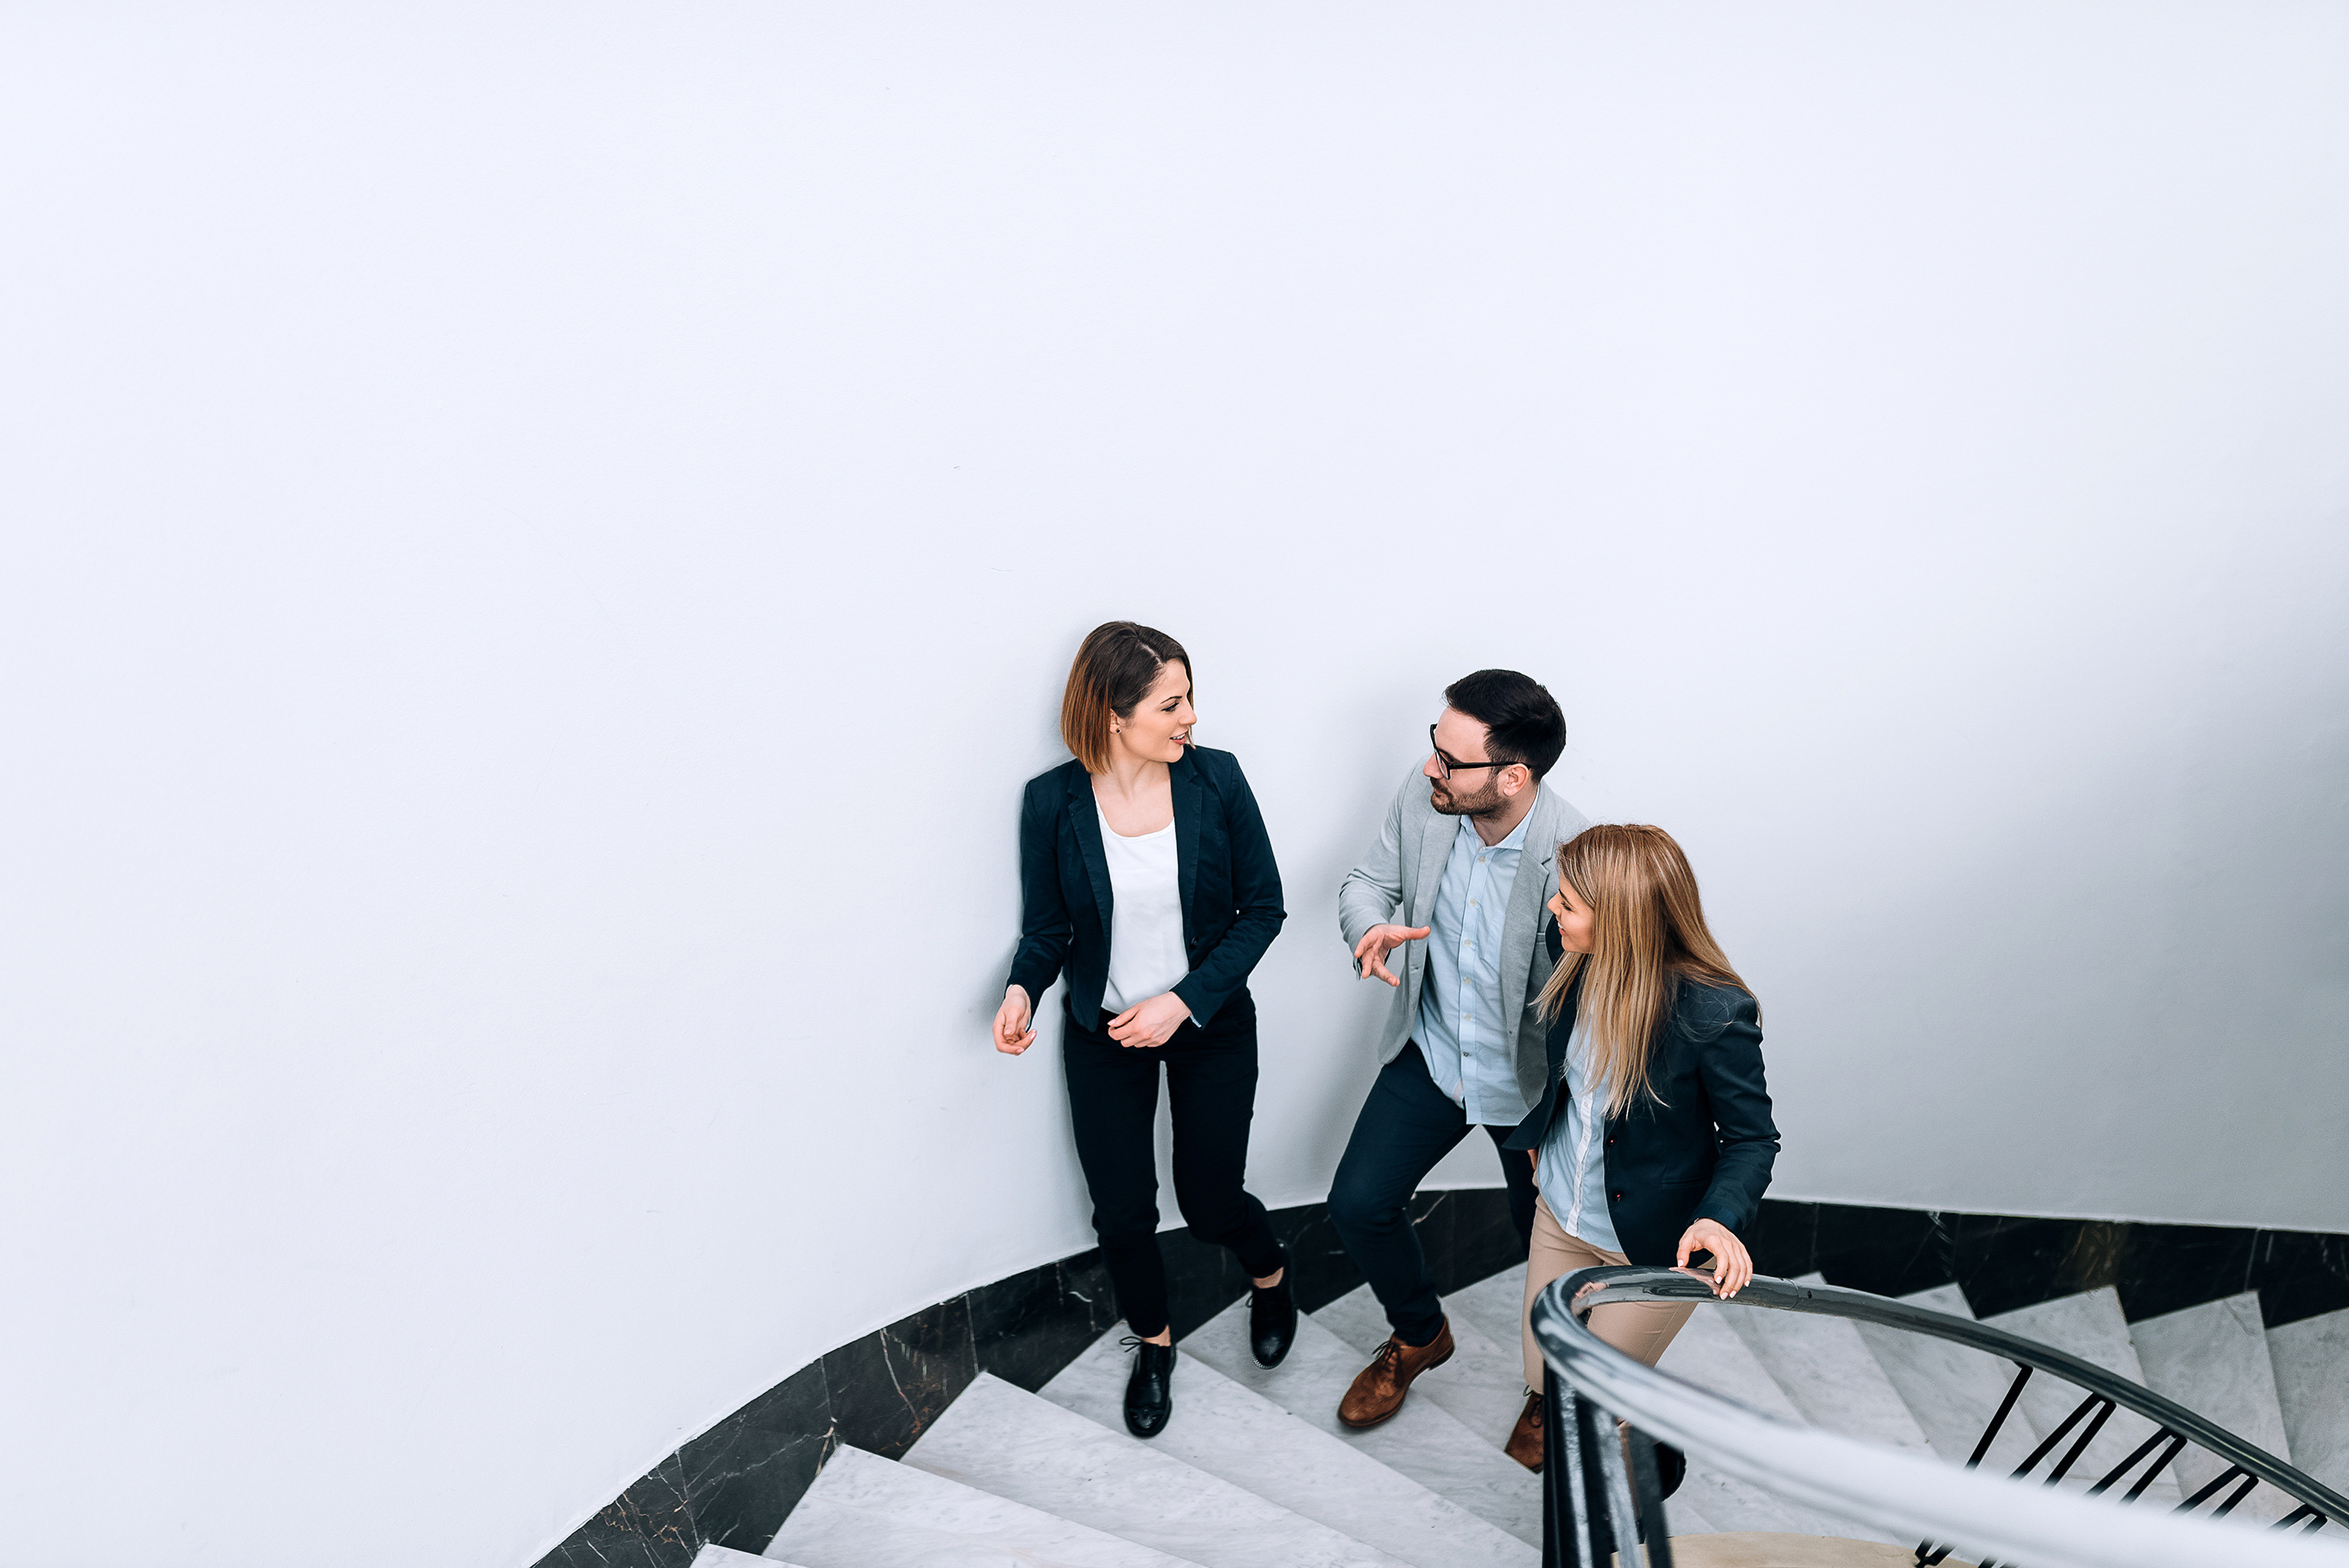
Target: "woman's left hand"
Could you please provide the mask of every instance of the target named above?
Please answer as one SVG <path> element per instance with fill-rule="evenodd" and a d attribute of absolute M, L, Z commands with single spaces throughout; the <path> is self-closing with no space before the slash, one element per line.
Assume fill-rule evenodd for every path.
<path fill-rule="evenodd" d="M 1116 1016 L 1107 1026 L 1107 1033 L 1125 1047 L 1154 1048 L 1164 1045 L 1192 1014 L 1183 999 L 1170 992 L 1155 996 Z"/>
<path fill-rule="evenodd" d="M 1714 1258 L 1711 1283 L 1716 1296 L 1732 1297 L 1754 1277 L 1751 1257 L 1735 1234 L 1714 1220 L 1700 1218 L 1689 1227 L 1678 1243 L 1676 1266 L 1688 1269 L 1690 1257 L 1696 1252 L 1709 1252 Z M 1701 1275 L 1702 1270 L 1690 1270 Z"/>

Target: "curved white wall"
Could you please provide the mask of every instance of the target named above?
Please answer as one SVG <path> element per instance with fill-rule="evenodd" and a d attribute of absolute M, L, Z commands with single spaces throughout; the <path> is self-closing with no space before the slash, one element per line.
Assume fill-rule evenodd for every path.
<path fill-rule="evenodd" d="M 10 1564 L 377 1563 L 523 1565 L 682 1439 L 825 1349 L 914 1307 L 1087 1243 L 1052 1052 L 1001 1060 L 983 1039 L 1015 925 L 1013 810 L 1020 780 L 1054 761 L 1053 694 L 1077 636 L 1112 614 L 1162 624 L 1196 650 L 1205 738 L 1248 764 L 1288 874 L 1292 922 L 1260 973 L 1267 1041 L 1254 1182 L 1275 1203 L 1319 1198 L 1367 1077 L 1371 1013 L 1334 936 L 1332 893 L 1454 674 L 1506 663 L 1547 678 L 1574 726 L 1557 781 L 1593 816 L 1663 822 L 1691 849 L 1726 944 L 1766 1001 L 1791 1197 L 2349 1229 L 2341 1137 L 2349 440 L 2349 16 L 2332 5 L 1543 7 L 829 7 L 730 4 L 16 8 L 0 46 L 1 317 L 0 1029 L 9 1045 L 0 1387 Z"/>

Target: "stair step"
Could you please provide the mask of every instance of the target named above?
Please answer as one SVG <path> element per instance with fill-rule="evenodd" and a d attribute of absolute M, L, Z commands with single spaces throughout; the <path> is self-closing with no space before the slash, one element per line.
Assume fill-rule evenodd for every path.
<path fill-rule="evenodd" d="M 2297 1321 L 2268 1331 L 2266 1336 L 2283 1426 L 2294 1467 L 2337 1491 L 2349 1491 L 2349 1309 Z M 2349 1524 L 2349 1521 L 2336 1521 L 2326 1534 Z"/>
<path fill-rule="evenodd" d="M 706 1544 L 692 1561 L 692 1568 L 778 1568 L 777 1561 L 715 1544 Z M 781 1568 L 799 1568 L 799 1565 L 785 1563 Z"/>
<path fill-rule="evenodd" d="M 1669 1504 L 1677 1535 L 1688 1529 L 1680 1522 L 1702 1521 L 1712 1532 L 1826 1535 L 1889 1543 L 1889 1538 L 1858 1524 L 1836 1520 L 1714 1470 L 1691 1453 L 1685 1484 Z M 1688 1381 L 1793 1422 L 1802 1418 L 1764 1369 L 1721 1315 L 1738 1309 L 1700 1306 L 1662 1357 L 1659 1367 Z M 1524 1309 L 1525 1265 L 1520 1264 L 1445 1298 L 1446 1310 L 1474 1324 L 1486 1337 L 1508 1344 L 1517 1341 Z"/>
<path fill-rule="evenodd" d="M 1337 1420 L 1337 1406 L 1368 1360 L 1309 1315 L 1301 1317 L 1289 1355 L 1278 1368 L 1257 1367 L 1247 1347 L 1247 1304 L 1243 1300 L 1206 1326 L 1185 1344 L 1190 1353 L 1303 1420 L 1434 1491 L 1534 1547 L 1541 1542 L 1540 1479 L 1507 1458 L 1495 1443 L 1473 1432 L 1431 1399 L 1408 1398 L 1396 1415 L 1376 1428 L 1358 1432 Z"/>
<path fill-rule="evenodd" d="M 2134 1382 L 2144 1384 L 2143 1370 L 2115 1290 L 2106 1287 L 2020 1308 L 1982 1321 L 2078 1357 Z M 2108 1472 L 2156 1429 L 2147 1419 L 2125 1410 L 2115 1413 L 2066 1477 L 2068 1483 L 2084 1488 Z M 2052 1433 L 2086 1396 L 2085 1391 L 2058 1377 L 2037 1373 L 2025 1387 L 2021 1402 L 2040 1434 Z M 2174 1505 L 2181 1500 L 2172 1469 L 2166 1470 L 2143 1495 L 2144 1503 Z M 2041 1475 L 2068 1449 L 2082 1429 L 2075 1427 L 2057 1451 L 2041 1463 Z"/>
<path fill-rule="evenodd" d="M 1505 1347 L 1496 1344 L 1447 1299 L 1445 1307 L 1458 1347 L 1452 1360 L 1415 1380 L 1413 1397 L 1426 1395 L 1476 1435 L 1489 1438 L 1496 1449 L 1505 1444 L 1523 1408 L 1526 1391 L 1521 1345 L 1513 1340 Z M 1390 1324 L 1367 1285 L 1312 1315 L 1366 1359 L 1390 1334 Z M 1674 1535 L 1713 1532 L 1713 1528 L 1682 1494 L 1669 1501 L 1669 1530 Z"/>
<path fill-rule="evenodd" d="M 1199 1568 L 1166 1553 L 844 1445 L 834 1451 L 765 1553 L 766 1559 L 820 1568 Z"/>
<path fill-rule="evenodd" d="M 1765 1309 L 1699 1305 L 1661 1358 L 1659 1369 L 1779 1419 L 1801 1425 L 1802 1416 L 1764 1365 L 1731 1326 L 1728 1315 Z M 1683 1494 L 1723 1532 L 1828 1536 L 1894 1544 L 1888 1535 L 1855 1522 L 1840 1521 L 1712 1469 L 1692 1453 Z"/>
<path fill-rule="evenodd" d="M 903 1462 L 946 1478 L 1156 1549 L 1209 1568 L 1402 1568 L 1400 1560 L 1144 1444 L 983 1372 L 916 1442 Z"/>
<path fill-rule="evenodd" d="M 1472 1323 L 1489 1341 L 1504 1346 L 1519 1345 L 1526 1267 L 1523 1262 L 1443 1299 L 1447 1314 Z"/>
<path fill-rule="evenodd" d="M 1938 1455 L 1954 1464 L 1963 1465 L 2010 1389 L 2017 1370 L 2016 1364 L 1953 1342 L 1883 1325 L 1858 1323 L 1854 1326 Z M 1988 1474 L 2010 1474 L 2035 1448 L 2039 1435 L 2020 1404 L 2008 1416 L 1982 1465 Z M 1953 1284 L 1903 1295 L 1905 1303 L 1963 1318 L 1974 1316 L 1961 1289 Z"/>
<path fill-rule="evenodd" d="M 2147 1387 L 2206 1417 L 2244 1440 L 2290 1462 L 2290 1450 L 2257 1294 L 2249 1293 L 2134 1323 L 2129 1326 Z M 2299 1504 L 2274 1488 L 2262 1483 L 2230 1516 L 2261 1523 L 2280 1519 Z M 2181 1452 L 2173 1468 L 2189 1495 L 2225 1471 L 2227 1462 L 2191 1446 Z"/>
<path fill-rule="evenodd" d="M 1538 1551 L 1371 1458 L 1354 1445 L 1330 1436 L 1226 1377 L 1185 1350 L 1179 1351 L 1173 1386 L 1174 1408 L 1169 1426 L 1147 1446 L 1422 1568 L 1471 1568 L 1537 1563 Z M 1099 1340 L 1041 1389 L 1042 1397 L 1103 1427 L 1123 1431 L 1123 1398 L 1131 1362 L 1114 1330 Z"/>
<path fill-rule="evenodd" d="M 1718 1309 L 1810 1425 L 1900 1450 L 1929 1454 L 1932 1449 L 1919 1422 L 1851 1321 L 1829 1315 L 1765 1309 L 1741 1309 L 1733 1306 Z M 1824 1276 L 1813 1274 L 1792 1281 L 1798 1285 L 1825 1285 Z"/>

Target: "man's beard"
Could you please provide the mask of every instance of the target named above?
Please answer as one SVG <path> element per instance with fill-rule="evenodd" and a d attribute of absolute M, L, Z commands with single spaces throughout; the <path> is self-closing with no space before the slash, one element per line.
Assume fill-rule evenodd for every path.
<path fill-rule="evenodd" d="M 1488 775 L 1485 789 L 1474 795 L 1453 793 L 1448 796 L 1438 792 L 1440 782 L 1431 789 L 1431 806 L 1440 814 L 1475 817 L 1499 810 L 1506 804 L 1495 782 Z"/>

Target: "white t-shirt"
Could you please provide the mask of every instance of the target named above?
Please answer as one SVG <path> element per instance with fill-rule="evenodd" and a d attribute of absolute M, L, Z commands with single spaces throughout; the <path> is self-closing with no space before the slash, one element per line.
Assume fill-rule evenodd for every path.
<path fill-rule="evenodd" d="M 1103 1007 L 1117 1013 L 1171 990 L 1188 972 L 1180 896 L 1177 841 L 1174 822 L 1152 833 L 1128 838 L 1113 832 L 1105 815 L 1101 813 L 1101 830 L 1112 889 L 1111 954 Z"/>

